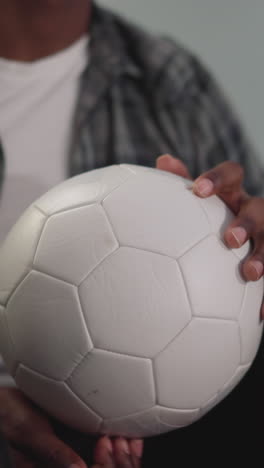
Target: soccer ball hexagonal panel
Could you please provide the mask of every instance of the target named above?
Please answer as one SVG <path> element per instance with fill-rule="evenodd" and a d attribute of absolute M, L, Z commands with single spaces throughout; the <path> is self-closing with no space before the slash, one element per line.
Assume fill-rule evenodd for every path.
<path fill-rule="evenodd" d="M 210 227 L 206 216 L 195 197 L 182 182 L 165 177 L 156 176 L 151 173 L 145 172 L 132 178 L 113 192 L 104 200 L 103 205 L 109 216 L 121 245 L 139 248 L 163 254 L 176 258 L 210 233 Z"/>
<path fill-rule="evenodd" d="M 70 387 L 80 398 L 85 403 L 103 418 L 120 417 L 152 407 L 155 402 L 155 392 L 152 369 L 152 365 L 150 360 L 118 354 L 106 351 L 94 349 L 84 358 L 80 364 L 74 371 L 67 382 Z"/>
<path fill-rule="evenodd" d="M 185 288 L 177 262 L 167 257 L 149 252 L 124 247 L 119 249 L 106 259 L 83 283 L 79 289 L 80 300 L 88 328 L 95 347 L 143 357 L 152 357 L 164 347 L 184 328 L 191 318 L 191 312 Z"/>
<path fill-rule="evenodd" d="M 61 421 L 78 430 L 90 433 L 95 433 L 99 430 L 102 419 L 83 403 L 70 389 L 64 382 L 59 382 L 48 378 L 27 368 L 26 366 L 20 365 L 17 371 L 16 378 L 17 383 L 24 393 L 35 402 L 40 405 L 43 409 L 48 411 L 53 417 L 57 418 Z"/>
<path fill-rule="evenodd" d="M 167 432 L 183 426 L 191 424 L 197 417 L 199 410 L 189 410 L 183 411 L 155 406 L 150 409 L 139 413 L 131 414 L 128 417 L 104 420 L 102 426 L 101 431 L 105 434 L 113 435 L 113 434 L 125 437 L 148 437 Z"/>
<path fill-rule="evenodd" d="M 180 409 L 195 409 L 200 407 L 217 393 L 235 372 L 240 362 L 240 345 L 239 328 L 236 322 L 212 319 L 193 319 L 191 322 L 173 342 L 154 359 L 154 371 L 159 405 Z"/>
<path fill-rule="evenodd" d="M 60 213 L 49 218 L 42 233 L 34 261 L 34 265 L 37 269 L 71 283 L 78 285 L 105 257 L 118 248 L 118 243 L 113 233 L 112 229 L 101 205 L 91 205 L 74 209 Z"/>
<path fill-rule="evenodd" d="M 14 289 L 25 276 L 31 267 L 37 246 L 46 218 L 44 214 L 43 214 L 33 206 L 30 206 L 19 219 L 10 232 L 0 249 L 0 283 L 1 287 L 0 292 L 0 303 L 5 305 Z"/>
<path fill-rule="evenodd" d="M 125 181 L 133 176 L 132 172 L 118 166 L 109 166 L 104 168 L 95 170 L 73 177 L 54 187 L 36 201 L 35 205 L 39 207 L 43 212 L 49 215 L 76 207 L 100 202 L 110 193 L 118 187 Z"/>
<path fill-rule="evenodd" d="M 258 282 L 247 282 L 246 289 L 242 307 L 239 317 L 241 340 L 241 364 L 247 364 L 252 362 L 256 355 L 262 335 L 263 329 L 263 322 L 261 321 L 260 312 L 263 295 L 263 277 Z"/>
<path fill-rule="evenodd" d="M 32 270 L 16 290 L 9 302 L 6 310 L 6 314 L 11 337 L 15 347 L 15 353 L 23 364 L 49 377 L 59 380 L 67 377 L 73 368 L 92 347 L 91 341 L 87 331 L 80 306 L 76 288 L 64 282 Z"/>
<path fill-rule="evenodd" d="M 245 281 L 242 279 L 240 271 L 240 261 L 216 236 L 212 235 L 202 241 L 178 260 L 180 266 L 184 277 L 188 286 L 188 292 L 194 316 L 207 317 L 212 317 L 224 319 L 237 319 L 239 315 L 245 291 Z"/>

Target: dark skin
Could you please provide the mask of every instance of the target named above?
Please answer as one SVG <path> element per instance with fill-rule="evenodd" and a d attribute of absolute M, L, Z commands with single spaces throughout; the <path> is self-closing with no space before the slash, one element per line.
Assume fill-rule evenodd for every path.
<path fill-rule="evenodd" d="M 53 54 L 68 47 L 89 30 L 91 18 L 91 1 L 87 0 L 0 0 L 0 57 L 18 61 L 31 62 Z M 9 442 L 15 467 L 24 468 L 54 467 L 59 468 L 87 468 L 87 465 L 76 452 L 66 445 L 55 433 L 48 417 L 35 406 L 16 389 L 0 389 L 0 430 Z M 243 172 L 241 166 L 227 162 L 202 175 L 194 182 L 193 190 L 196 195 L 206 197 L 216 193 L 224 200 L 236 215 L 235 220 L 225 233 L 225 241 L 230 248 L 237 248 L 250 238 L 254 240 L 254 249 L 251 257 L 244 262 L 241 273 L 246 280 L 255 281 L 263 275 L 264 252 L 264 199 L 251 197 L 242 188 Z M 129 440 L 120 437 L 111 439 L 105 436 L 98 439 L 94 453 L 94 464 L 91 468 L 141 468 L 140 460 L 143 449 L 143 441 L 139 439 Z M 157 159 L 156 167 L 185 177 L 190 178 L 188 170 L 181 161 L 168 155 L 164 155 Z M 199 190 L 198 183 L 206 179 L 209 190 Z"/>
<path fill-rule="evenodd" d="M 87 0 L 0 0 L 0 56 L 12 60 L 30 62 L 55 53 L 68 47 L 84 34 L 88 32 L 91 16 L 91 1 Z"/>
<path fill-rule="evenodd" d="M 264 273 L 264 198 L 251 196 L 244 190 L 243 185 L 244 172 L 242 167 L 238 163 L 227 161 L 204 173 L 197 178 L 193 184 L 193 192 L 198 196 L 205 198 L 215 194 L 219 196 L 227 205 L 235 215 L 234 221 L 227 229 L 224 236 L 225 243 L 230 248 L 239 248 L 249 239 L 253 239 L 253 249 L 251 254 L 244 261 L 241 268 L 241 274 L 246 281 L 256 281 L 262 277 Z M 163 155 L 157 159 L 156 167 L 182 176 L 190 179 L 191 177 L 185 165 L 178 159 L 174 158 L 170 155 Z M 261 313 L 264 320 L 264 305 Z"/>

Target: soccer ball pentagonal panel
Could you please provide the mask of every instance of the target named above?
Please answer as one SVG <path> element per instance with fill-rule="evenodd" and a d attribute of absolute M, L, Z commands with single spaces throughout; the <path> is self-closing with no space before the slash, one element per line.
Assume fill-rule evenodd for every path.
<path fill-rule="evenodd" d="M 50 190 L 36 201 L 35 205 L 39 207 L 42 211 L 49 215 L 76 207 L 100 202 L 110 193 L 129 178 L 133 176 L 132 172 L 118 166 L 110 166 L 105 168 L 91 171 L 71 178 L 56 186 Z"/>
<path fill-rule="evenodd" d="M 210 233 L 209 223 L 203 210 L 200 206 L 196 198 L 180 179 L 156 175 L 152 173 L 145 172 L 130 179 L 105 199 L 103 205 L 109 216 L 121 245 L 131 246 L 164 254 L 176 258 Z"/>
<path fill-rule="evenodd" d="M 1 307 L 0 308 L 0 354 L 3 356 L 5 363 L 9 370 L 9 372 L 13 374 L 15 370 L 17 364 L 14 350 L 14 346 L 11 340 L 10 334 L 6 318 L 5 310 Z"/>
<path fill-rule="evenodd" d="M 23 214 L 12 229 L 3 244 L 0 250 L 0 303 L 5 305 L 14 289 L 28 272 L 31 266 L 37 246 L 46 218 L 44 214 L 43 214 L 33 206 L 30 206 Z"/>
<path fill-rule="evenodd" d="M 94 349 L 85 357 L 81 363 L 74 371 L 68 381 L 70 387 L 81 399 L 85 403 L 103 418 L 127 416 L 132 413 L 141 411 L 153 406 L 155 402 L 155 393 L 151 361 L 147 359 L 137 358 L 100 350 Z"/>
<path fill-rule="evenodd" d="M 263 323 L 261 322 L 260 311 L 263 294 L 263 279 L 256 282 L 247 282 L 246 289 L 242 307 L 239 319 L 241 338 L 241 364 L 247 364 L 252 362 L 256 355 L 261 338 L 263 329 Z"/>
<path fill-rule="evenodd" d="M 154 406 L 150 409 L 139 413 L 131 414 L 127 417 L 122 418 L 110 419 L 104 420 L 101 429 L 102 433 L 111 435 L 114 434 L 126 437 L 148 437 L 167 432 L 177 428 L 191 424 L 197 417 L 199 410 L 188 410 L 184 411 L 165 408 L 158 406 Z"/>
<path fill-rule="evenodd" d="M 89 433 L 98 432 L 102 419 L 83 403 L 70 389 L 64 382 L 59 382 L 48 378 L 38 373 L 33 371 L 22 365 L 20 365 L 17 371 L 16 378 L 17 383 L 22 390 L 30 398 L 38 404 L 41 402 L 41 407 L 49 412 L 54 417 L 76 429 Z"/>
<path fill-rule="evenodd" d="M 59 380 L 67 377 L 73 368 L 92 347 L 91 341 L 86 328 L 79 302 L 76 288 L 64 282 L 35 271 L 32 271 L 25 279 L 17 289 L 8 304 L 6 312 L 7 319 L 11 332 L 11 337 L 14 343 L 16 354 L 22 363 L 49 377 Z"/>
<path fill-rule="evenodd" d="M 194 316 L 207 317 L 212 317 L 224 319 L 237 319 L 241 308 L 245 289 L 245 283 L 241 277 L 240 268 L 240 261 L 216 236 L 212 235 L 202 241 L 192 249 L 185 254 L 179 261 L 186 282 Z"/>
<path fill-rule="evenodd" d="M 214 319 L 194 319 L 182 332 L 165 350 L 156 357 L 154 364 L 155 379 L 159 404 L 168 407 L 180 409 L 187 409 L 198 408 L 215 395 L 235 372 L 240 363 L 240 341 L 238 325 L 234 322 Z"/>
<path fill-rule="evenodd" d="M 83 283 L 79 289 L 80 300 L 88 328 L 95 347 L 144 357 L 152 357 L 164 347 L 183 329 L 191 318 L 191 313 L 182 277 L 176 261 L 167 257 L 149 252 L 123 247 L 107 258 Z"/>
<path fill-rule="evenodd" d="M 74 209 L 56 214 L 49 218 L 42 233 L 34 261 L 34 265 L 37 269 L 74 284 L 79 284 L 106 256 L 117 248 L 118 244 L 108 220 L 101 205 L 96 204 Z"/>

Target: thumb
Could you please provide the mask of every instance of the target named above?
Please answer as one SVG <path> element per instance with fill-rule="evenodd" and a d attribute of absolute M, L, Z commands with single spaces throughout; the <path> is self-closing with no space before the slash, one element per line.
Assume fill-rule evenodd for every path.
<path fill-rule="evenodd" d="M 191 180 L 192 178 L 185 164 L 179 159 L 172 156 L 168 154 L 166 154 L 159 156 L 156 160 L 156 168 L 162 170 L 170 172 L 180 176 Z"/>
<path fill-rule="evenodd" d="M 68 446 L 57 437 L 47 416 L 34 405 L 17 389 L 0 388 L 0 430 L 11 447 L 22 454 L 28 459 L 28 464 L 32 460 L 38 462 L 46 467 L 53 468 L 87 468 L 87 466 L 81 458 Z M 16 454 L 17 458 L 20 455 Z"/>

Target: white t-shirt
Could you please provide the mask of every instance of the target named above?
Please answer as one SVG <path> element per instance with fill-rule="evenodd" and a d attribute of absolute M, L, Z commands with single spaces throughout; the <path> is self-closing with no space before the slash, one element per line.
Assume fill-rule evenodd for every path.
<path fill-rule="evenodd" d="M 64 180 L 67 176 L 67 168 L 72 132 L 72 127 L 80 83 L 80 79 L 89 59 L 88 54 L 89 36 L 84 36 L 68 48 L 58 53 L 31 63 L 17 62 L 0 58 L 0 134 L 5 156 L 5 177 L 0 200 L 0 245 L 14 223 L 26 208 L 36 199 L 53 186 Z M 9 379 L 5 376 L 1 377 L 1 356 L 0 359 L 0 386 L 9 383 Z"/>

